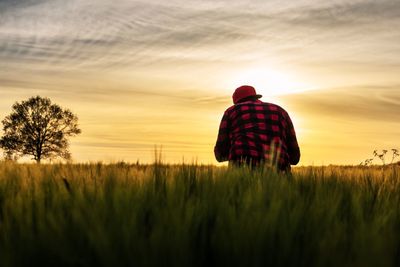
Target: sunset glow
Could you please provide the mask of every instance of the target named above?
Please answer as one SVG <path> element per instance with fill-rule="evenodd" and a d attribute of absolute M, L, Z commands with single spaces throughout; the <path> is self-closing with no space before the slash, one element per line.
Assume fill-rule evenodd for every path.
<path fill-rule="evenodd" d="M 285 108 L 293 118 L 302 154 L 300 164 L 356 164 L 369 157 L 374 149 L 399 148 L 400 124 L 400 61 L 399 44 L 400 2 L 392 0 L 376 1 L 343 0 L 327 1 L 202 1 L 140 1 L 72 0 L 8 1 L 0 1 L 0 119 L 9 114 L 13 103 L 38 95 L 51 98 L 53 102 L 71 109 L 79 118 L 82 134 L 71 140 L 72 157 L 77 162 L 106 161 L 152 162 L 154 146 L 162 146 L 166 161 L 171 162 L 192 161 L 215 164 L 213 149 L 221 116 L 232 103 L 232 94 L 235 88 L 244 84 L 253 85 L 263 97 L 263 101 L 274 102 Z"/>
<path fill-rule="evenodd" d="M 266 96 L 273 96 L 291 94 L 297 93 L 308 90 L 312 89 L 312 86 L 307 84 L 303 81 L 300 80 L 294 75 L 287 72 L 282 72 L 278 70 L 263 68 L 256 68 L 252 69 L 246 69 L 239 71 L 236 75 L 232 75 L 233 79 L 229 84 L 229 88 L 235 88 L 245 84 L 249 84 L 255 87 L 261 95 Z"/>

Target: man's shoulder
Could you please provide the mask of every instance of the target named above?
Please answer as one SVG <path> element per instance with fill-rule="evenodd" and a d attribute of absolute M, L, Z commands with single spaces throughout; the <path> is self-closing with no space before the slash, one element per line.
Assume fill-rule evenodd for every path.
<path fill-rule="evenodd" d="M 265 102 L 261 102 L 265 105 L 268 106 L 268 109 L 271 110 L 283 113 L 287 113 L 285 109 L 279 105 L 273 103 Z"/>
<path fill-rule="evenodd" d="M 258 100 L 259 101 L 247 102 L 242 102 L 231 106 L 225 110 L 225 113 L 229 114 L 233 112 L 243 110 L 247 110 L 247 107 L 254 106 L 260 106 L 263 108 L 259 110 L 276 112 L 281 113 L 286 115 L 287 113 L 285 109 L 278 105 L 273 103 L 265 102 Z"/>
<path fill-rule="evenodd" d="M 227 110 L 231 110 L 236 108 L 239 109 L 242 107 L 247 106 L 262 106 L 266 108 L 266 109 L 280 111 L 286 112 L 285 109 L 278 105 L 273 103 L 268 102 L 264 102 L 260 100 L 256 101 L 250 102 L 244 102 L 236 104 L 228 108 Z"/>

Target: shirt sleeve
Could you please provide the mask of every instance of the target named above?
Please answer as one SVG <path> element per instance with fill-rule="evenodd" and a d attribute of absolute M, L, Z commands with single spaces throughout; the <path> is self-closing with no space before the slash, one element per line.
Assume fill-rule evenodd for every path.
<path fill-rule="evenodd" d="M 287 123 L 287 141 L 289 160 L 291 165 L 295 165 L 299 162 L 300 158 L 300 151 L 294 127 L 291 119 L 289 115 L 286 113 L 285 115 Z"/>
<path fill-rule="evenodd" d="M 230 143 L 229 136 L 229 119 L 228 112 L 225 112 L 220 123 L 219 130 L 219 131 L 216 144 L 214 149 L 214 153 L 217 160 L 219 162 L 227 161 L 229 158 Z"/>

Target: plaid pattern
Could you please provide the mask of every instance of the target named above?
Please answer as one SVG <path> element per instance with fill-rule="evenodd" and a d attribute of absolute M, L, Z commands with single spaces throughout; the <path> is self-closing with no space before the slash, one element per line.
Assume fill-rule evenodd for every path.
<path fill-rule="evenodd" d="M 290 164 L 294 165 L 298 163 L 300 156 L 300 152 L 292 122 L 288 114 L 284 109 L 277 105 L 263 102 L 259 100 L 242 102 L 232 106 L 226 110 L 221 121 L 219 129 L 218 138 L 214 150 L 216 159 L 220 162 L 228 160 L 231 161 L 239 161 L 244 158 L 256 161 L 271 160 L 277 164 L 279 169 L 284 170 L 290 169 Z"/>

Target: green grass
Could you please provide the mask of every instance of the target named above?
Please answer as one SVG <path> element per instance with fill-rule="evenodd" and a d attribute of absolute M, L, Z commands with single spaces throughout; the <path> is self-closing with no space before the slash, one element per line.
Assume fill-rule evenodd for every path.
<path fill-rule="evenodd" d="M 292 177 L 283 176 L 272 172 L 252 171 L 245 169 L 232 170 L 210 166 L 186 165 L 169 166 L 158 163 L 154 165 L 102 164 L 72 165 L 32 165 L 0 163 L 0 266 L 222 266 L 399 266 L 400 259 L 400 180 L 398 167 L 332 167 L 296 168 Z"/>

